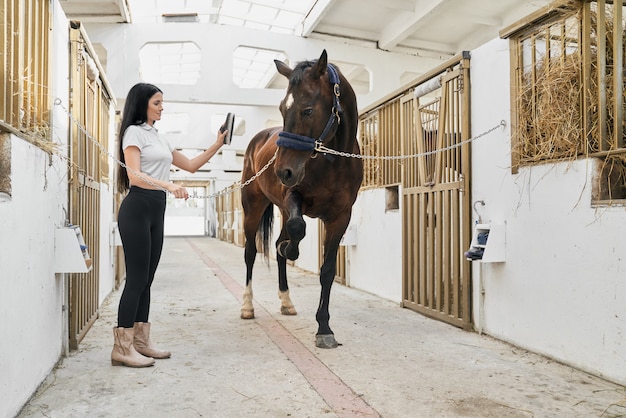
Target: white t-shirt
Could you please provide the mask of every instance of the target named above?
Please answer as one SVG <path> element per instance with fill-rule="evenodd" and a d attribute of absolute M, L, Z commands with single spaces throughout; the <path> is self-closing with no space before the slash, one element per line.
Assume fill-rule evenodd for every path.
<path fill-rule="evenodd" d="M 141 172 L 142 172 L 156 179 L 169 182 L 170 170 L 173 158 L 172 153 L 175 148 L 170 145 L 165 139 L 160 137 L 156 128 L 145 123 L 139 125 L 132 125 L 128 126 L 123 136 L 123 141 L 122 145 L 124 150 L 129 146 L 135 146 L 139 148 L 140 154 Z"/>

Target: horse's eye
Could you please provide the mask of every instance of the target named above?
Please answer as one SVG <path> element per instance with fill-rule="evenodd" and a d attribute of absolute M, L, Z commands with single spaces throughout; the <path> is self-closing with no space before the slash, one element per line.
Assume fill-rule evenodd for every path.
<path fill-rule="evenodd" d="M 305 117 L 311 116 L 313 112 L 313 109 L 311 108 L 307 108 L 302 111 L 302 115 Z"/>

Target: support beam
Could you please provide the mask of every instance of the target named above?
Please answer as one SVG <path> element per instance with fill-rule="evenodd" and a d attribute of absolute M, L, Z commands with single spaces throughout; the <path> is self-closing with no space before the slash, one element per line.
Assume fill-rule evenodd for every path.
<path fill-rule="evenodd" d="M 426 0 L 417 0 L 415 6 L 415 12 L 405 12 L 393 22 L 388 25 L 386 30 L 382 34 L 378 42 L 379 48 L 386 50 L 391 49 L 399 44 L 427 22 L 428 17 L 440 12 L 442 8 L 450 0 Z"/>
<path fill-rule="evenodd" d="M 302 34 L 303 37 L 308 37 L 315 29 L 324 16 L 326 15 L 336 0 L 318 0 L 314 5 L 305 18 L 303 23 Z"/>

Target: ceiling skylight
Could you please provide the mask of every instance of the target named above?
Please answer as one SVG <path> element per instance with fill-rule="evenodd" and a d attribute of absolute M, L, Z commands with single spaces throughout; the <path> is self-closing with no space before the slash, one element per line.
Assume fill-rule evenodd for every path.
<path fill-rule="evenodd" d="M 243 27 L 251 29 L 297 36 L 301 36 L 303 31 L 303 22 L 317 0 L 128 0 L 131 6 L 131 15 L 134 23 L 154 23 L 177 24 L 172 22 L 195 22 L 199 24 L 217 24 Z M 200 61 L 202 51 L 191 40 L 187 42 L 167 43 L 148 43 L 140 51 L 141 74 L 144 81 L 158 83 L 192 85 L 198 81 L 201 75 Z M 233 82 L 241 88 L 268 88 L 276 74 L 274 59 L 283 61 L 287 58 L 282 52 L 244 46 L 240 46 L 233 51 Z"/>
<path fill-rule="evenodd" d="M 247 47 L 238 47 L 233 53 L 233 82 L 241 88 L 264 88 L 269 85 L 276 72 L 274 60 L 284 61 L 286 58 L 285 54 L 279 51 L 255 48 Z"/>
<path fill-rule="evenodd" d="M 274 32 L 291 34 L 300 36 L 302 32 L 302 24 L 305 18 L 317 0 L 129 0 L 132 22 L 137 23 L 157 23 L 167 21 L 176 21 L 175 15 L 196 15 L 195 21 L 201 23 L 217 23 L 266 30 Z M 169 19 L 164 18 L 165 14 Z"/>
<path fill-rule="evenodd" d="M 223 0 L 221 6 L 218 11 L 217 22 L 219 24 L 239 26 L 255 29 L 267 30 L 273 32 L 297 35 L 301 35 L 303 22 L 316 0 Z"/>

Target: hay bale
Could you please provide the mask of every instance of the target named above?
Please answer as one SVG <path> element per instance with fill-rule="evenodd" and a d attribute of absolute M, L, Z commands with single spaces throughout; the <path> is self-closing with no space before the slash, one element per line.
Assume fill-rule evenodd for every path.
<path fill-rule="evenodd" d="M 532 74 L 529 70 L 523 77 L 525 87 L 521 92 L 519 100 L 520 119 L 524 128 L 520 132 L 517 151 L 522 161 L 532 162 L 549 159 L 573 158 L 584 149 L 583 135 L 581 131 L 582 121 L 580 106 L 580 58 L 576 53 L 562 59 L 558 57 L 551 59 L 546 67 L 544 59 L 536 69 L 536 81 L 532 83 Z"/>
<path fill-rule="evenodd" d="M 599 143 L 600 137 L 598 115 L 600 91 L 597 60 L 598 52 L 597 9 L 591 9 L 591 20 L 592 33 L 584 40 L 591 43 L 590 71 L 591 81 L 588 106 L 590 118 L 588 127 L 583 127 L 582 108 L 582 77 L 583 65 L 577 43 L 580 15 L 571 18 L 575 24 L 568 25 L 572 33 L 567 36 L 567 45 L 568 55 L 552 57 L 547 61 L 544 56 L 537 57 L 537 65 L 521 76 L 522 85 L 518 98 L 519 129 L 516 146 L 513 151 L 524 164 L 546 160 L 574 159 L 589 152 L 607 151 L 606 147 L 602 148 Z M 608 5 L 602 12 L 606 17 L 606 91 L 607 139 L 613 136 L 615 119 L 614 98 L 613 31 L 612 5 Z M 622 87 L 623 107 L 626 115 L 626 92 Z M 621 120 L 622 125 L 626 136 L 626 121 Z M 612 142 L 611 149 L 619 145 Z M 551 31 L 546 31 L 546 39 Z M 623 27 L 618 30 L 626 32 Z M 538 37 L 538 41 L 545 40 Z"/>

